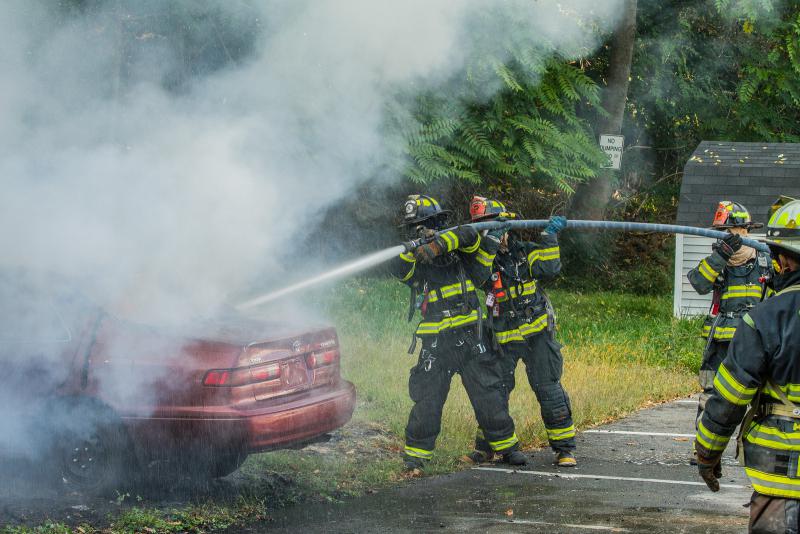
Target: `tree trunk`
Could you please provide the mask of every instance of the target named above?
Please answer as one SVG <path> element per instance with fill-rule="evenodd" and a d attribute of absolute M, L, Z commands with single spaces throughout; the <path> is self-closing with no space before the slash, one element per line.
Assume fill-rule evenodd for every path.
<path fill-rule="evenodd" d="M 598 134 L 606 134 L 619 135 L 621 131 L 627 97 L 636 30 L 637 0 L 625 0 L 623 17 L 612 38 L 607 77 L 607 84 L 603 94 L 602 106 L 608 113 L 608 117 L 602 117 L 598 122 Z M 603 218 L 611 198 L 614 176 L 614 171 L 604 168 L 595 178 L 579 186 L 574 196 L 570 210 L 570 217 L 578 219 L 589 219 L 598 220 Z"/>

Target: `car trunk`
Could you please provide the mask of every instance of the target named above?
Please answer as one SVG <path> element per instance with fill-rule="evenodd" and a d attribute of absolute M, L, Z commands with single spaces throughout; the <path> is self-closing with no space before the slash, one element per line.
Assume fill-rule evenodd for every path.
<path fill-rule="evenodd" d="M 250 410 L 257 404 L 283 401 L 289 396 L 301 396 L 313 389 L 337 384 L 340 378 L 338 341 L 334 327 L 320 327 L 301 330 L 248 320 L 200 325 L 193 336 L 188 340 L 156 330 L 112 320 L 102 326 L 90 355 L 91 379 L 90 387 L 123 415 L 156 416 L 229 416 L 237 410 Z"/>

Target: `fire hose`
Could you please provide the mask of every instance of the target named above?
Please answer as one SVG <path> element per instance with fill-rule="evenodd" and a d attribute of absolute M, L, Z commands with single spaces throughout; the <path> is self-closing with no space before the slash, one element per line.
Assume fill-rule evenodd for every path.
<path fill-rule="evenodd" d="M 613 221 L 579 220 L 568 220 L 566 229 L 590 229 L 613 230 L 627 232 L 651 232 L 693 235 L 718 239 L 726 237 L 727 233 L 722 231 L 687 226 L 663 224 Z M 547 226 L 549 220 L 513 220 L 499 221 L 495 220 L 484 222 L 472 223 L 468 225 L 478 230 L 483 230 L 510 226 L 512 230 L 540 228 Z M 766 244 L 750 238 L 743 238 L 742 243 L 763 252 L 769 253 L 769 249 Z M 403 244 L 407 251 L 412 250 L 418 246 L 436 237 L 410 241 Z M 448 229 L 437 233 L 437 235 L 452 229 Z"/>
<path fill-rule="evenodd" d="M 323 282 L 358 273 L 395 258 L 399 253 L 411 251 L 424 244 L 428 243 L 447 230 L 443 230 L 431 236 L 410 241 L 374 253 L 330 270 L 322 274 L 262 296 L 251 299 L 238 305 L 237 308 L 241 310 L 251 309 L 291 293 L 317 285 Z M 693 235 L 718 239 L 722 239 L 728 234 L 722 231 L 686 226 L 662 224 L 612 221 L 578 220 L 568 220 L 566 229 L 593 229 L 635 232 L 654 232 Z M 509 227 L 514 230 L 543 228 L 548 225 L 548 220 L 495 220 L 477 223 L 467 223 L 478 231 L 502 227 Z M 764 252 L 769 252 L 768 247 L 763 243 L 750 238 L 743 238 L 743 244 Z"/>

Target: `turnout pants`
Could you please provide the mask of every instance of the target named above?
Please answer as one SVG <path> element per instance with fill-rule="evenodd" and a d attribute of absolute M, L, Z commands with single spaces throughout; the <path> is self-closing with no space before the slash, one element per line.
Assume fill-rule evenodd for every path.
<path fill-rule="evenodd" d="M 524 343 L 514 342 L 503 345 L 501 358 L 504 380 L 507 387 L 506 406 L 508 402 L 508 397 L 515 386 L 515 370 L 520 359 L 524 362 L 528 381 L 537 399 L 551 448 L 557 452 L 574 450 L 576 446 L 576 430 L 573 422 L 569 397 L 560 382 L 563 371 L 563 358 L 561 352 L 561 346 L 550 332 L 545 331 L 527 338 Z M 479 429 L 476 439 L 476 450 L 489 451 Z"/>
<path fill-rule="evenodd" d="M 720 365 L 725 358 L 730 342 L 728 341 L 711 341 L 704 352 L 699 374 L 699 383 L 702 389 L 699 399 L 696 420 L 696 427 L 700 420 L 705 409 L 706 402 L 713 392 L 713 382 Z"/>
<path fill-rule="evenodd" d="M 800 534 L 799 520 L 800 504 L 799 500 L 767 496 L 754 492 L 751 498 L 750 507 L 750 520 L 748 532 L 752 534 Z"/>
<path fill-rule="evenodd" d="M 489 445 L 494 452 L 509 453 L 518 447 L 518 439 L 514 430 L 514 423 L 508 412 L 505 387 L 501 374 L 500 361 L 490 349 L 480 355 L 475 351 L 476 341 L 469 330 L 450 332 L 434 337 L 424 337 L 418 363 L 410 370 L 409 385 L 409 395 L 414 403 L 409 416 L 406 432 L 405 455 L 425 459 L 432 457 L 436 439 L 441 429 L 442 410 L 448 395 L 453 374 L 459 373 L 480 425 L 484 430 Z"/>

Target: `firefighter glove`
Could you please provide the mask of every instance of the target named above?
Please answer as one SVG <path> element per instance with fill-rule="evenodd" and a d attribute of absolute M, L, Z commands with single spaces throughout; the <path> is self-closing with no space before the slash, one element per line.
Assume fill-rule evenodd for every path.
<path fill-rule="evenodd" d="M 417 261 L 424 263 L 431 263 L 433 260 L 444 252 L 446 248 L 440 244 L 438 239 L 433 239 L 433 240 L 417 247 L 414 251 L 414 255 Z"/>
<path fill-rule="evenodd" d="M 731 233 L 716 243 L 716 252 L 727 262 L 734 254 L 737 251 L 742 247 L 742 238 L 737 234 Z"/>
<path fill-rule="evenodd" d="M 717 456 L 712 458 L 704 456 L 698 451 L 697 458 L 697 463 L 699 474 L 712 492 L 716 492 L 720 490 L 719 480 L 722 476 L 721 461 L 720 463 L 721 457 Z"/>
<path fill-rule="evenodd" d="M 567 225 L 567 219 L 562 216 L 552 216 L 549 220 L 548 224 L 543 231 L 548 234 L 553 235 L 557 234 L 564 229 Z"/>
<path fill-rule="evenodd" d="M 511 229 L 511 224 L 507 222 L 503 221 L 502 225 L 496 228 L 490 229 L 487 233 L 487 235 L 495 238 L 499 239 Z"/>

